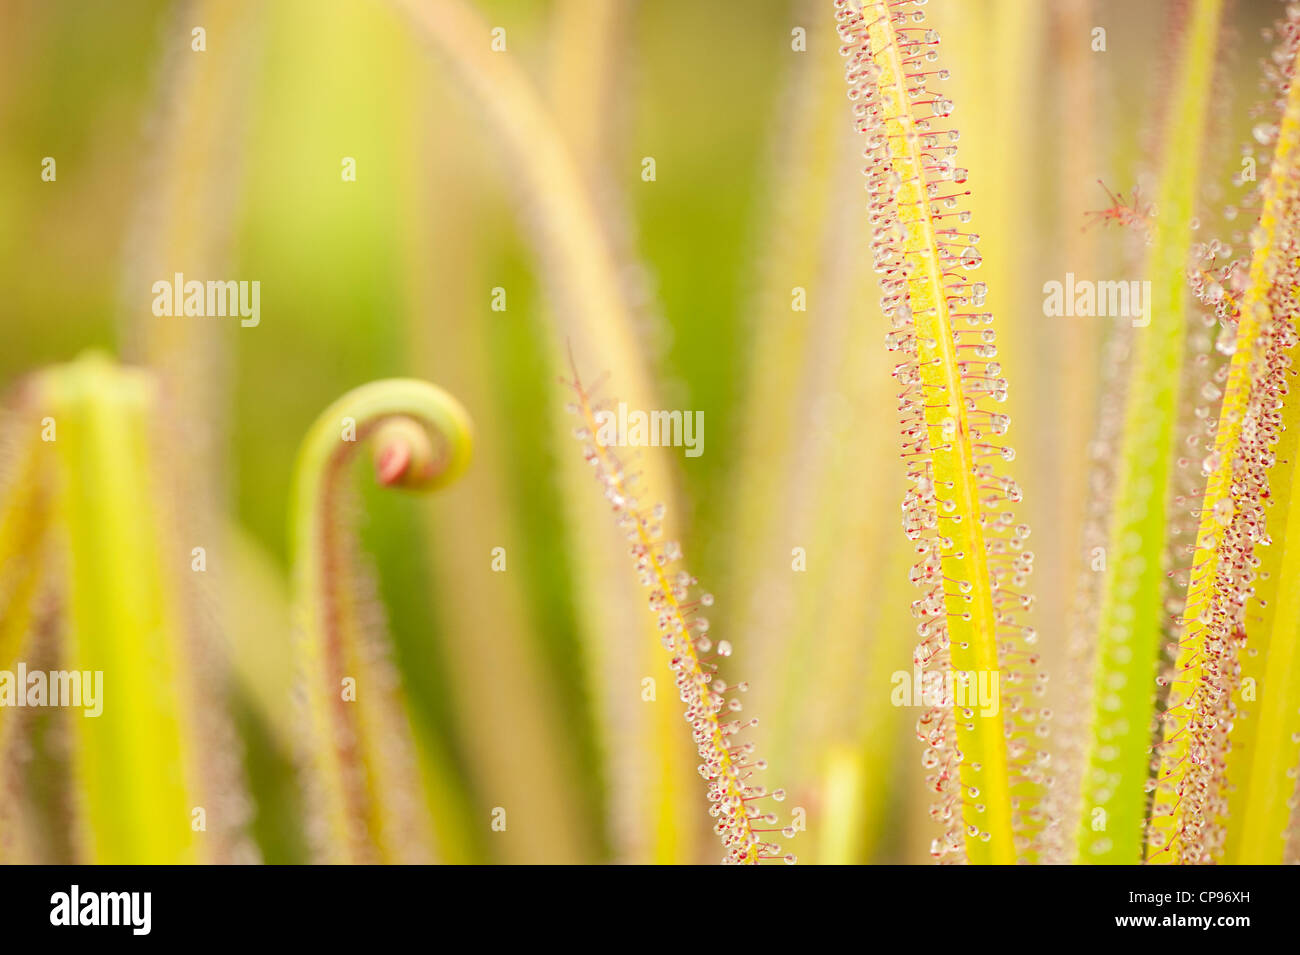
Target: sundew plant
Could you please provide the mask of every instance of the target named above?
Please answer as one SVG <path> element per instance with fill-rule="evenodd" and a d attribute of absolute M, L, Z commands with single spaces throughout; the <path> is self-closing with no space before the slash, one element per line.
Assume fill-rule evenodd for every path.
<path fill-rule="evenodd" d="M 191 0 L 86 4 L 6 0 L 0 18 L 0 844 L 4 863 L 1282 865 L 1300 860 L 1300 389 L 1296 388 L 1300 264 L 1300 5 L 1270 0 L 783 0 L 746 6 L 626 0 Z"/>

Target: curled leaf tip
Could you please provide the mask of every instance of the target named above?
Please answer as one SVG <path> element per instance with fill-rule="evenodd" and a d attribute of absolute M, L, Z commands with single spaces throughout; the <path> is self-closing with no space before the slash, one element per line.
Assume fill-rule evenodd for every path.
<path fill-rule="evenodd" d="M 410 473 L 410 465 L 414 455 L 408 442 L 396 440 L 377 447 L 375 464 L 377 481 L 384 486 L 394 486 L 406 475 Z"/>
<path fill-rule="evenodd" d="M 417 421 L 406 417 L 398 417 L 385 422 L 377 429 L 373 442 L 373 459 L 376 481 L 385 487 L 421 488 L 432 481 L 450 462 L 445 445 L 436 448 L 428 433 Z"/>
<path fill-rule="evenodd" d="M 391 379 L 368 383 L 344 395 L 323 412 L 304 438 L 295 474 L 291 537 L 294 559 L 294 597 L 298 655 L 307 708 L 304 775 L 311 802 L 314 849 L 320 860 L 368 863 L 426 861 L 435 855 L 431 834 L 417 809 L 422 784 L 416 771 L 417 755 L 394 671 L 386 658 L 388 637 L 371 621 L 365 595 L 373 588 L 357 559 L 355 534 L 337 505 L 353 461 L 364 443 L 370 443 L 375 476 L 380 485 L 426 492 L 452 483 L 467 468 L 471 443 L 469 417 L 456 399 L 426 381 Z M 341 695 L 340 687 L 356 687 L 355 695 Z"/>

